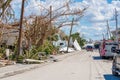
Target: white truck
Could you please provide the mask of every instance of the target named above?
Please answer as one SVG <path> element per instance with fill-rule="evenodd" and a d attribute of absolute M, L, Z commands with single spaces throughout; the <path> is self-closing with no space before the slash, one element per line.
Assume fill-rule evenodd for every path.
<path fill-rule="evenodd" d="M 101 57 L 104 58 L 108 58 L 106 57 L 110 58 L 108 57 L 113 57 L 115 53 L 113 52 L 112 51 L 112 50 L 117 48 L 118 46 L 115 42 L 111 41 L 113 42 L 104 41 L 106 42 L 102 42 L 100 46 L 99 52 Z"/>
<path fill-rule="evenodd" d="M 113 52 L 112 51 L 112 50 L 117 48 L 119 46 L 114 42 L 106 42 L 105 47 L 105 55 L 103 56 L 108 57 L 113 57 L 115 53 Z"/>

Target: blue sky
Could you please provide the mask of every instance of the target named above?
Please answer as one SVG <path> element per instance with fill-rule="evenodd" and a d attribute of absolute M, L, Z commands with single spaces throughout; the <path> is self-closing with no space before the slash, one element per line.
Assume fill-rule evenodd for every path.
<path fill-rule="evenodd" d="M 120 28 L 120 0 L 119 1 L 105 0 L 72 0 L 74 1 L 73 5 L 69 6 L 72 8 L 76 7 L 77 8 L 82 8 L 84 6 L 89 6 L 87 10 L 85 11 L 84 15 L 78 23 L 80 24 L 73 27 L 73 33 L 78 32 L 82 35 L 80 36 L 84 36 L 84 38 L 89 39 L 98 40 L 102 39 L 102 34 L 106 35 L 106 20 L 108 20 L 110 25 L 110 31 L 115 30 L 115 26 L 114 13 L 114 9 L 116 8 L 118 12 L 118 23 L 119 21 L 118 25 Z M 53 9 L 57 8 L 64 4 L 65 1 L 69 1 L 67 0 L 27 0 L 31 2 L 28 3 L 30 4 L 25 7 L 25 16 L 31 14 L 38 14 L 40 10 L 40 8 L 34 6 L 37 6 L 39 4 L 44 6 L 45 8 L 49 8 L 50 5 L 54 6 L 53 7 Z M 12 7 L 15 9 L 16 17 L 19 17 L 20 16 L 20 12 L 21 4 L 20 6 L 21 0 L 13 0 Z M 63 27 L 62 30 L 67 34 L 69 34 L 70 27 Z"/>
<path fill-rule="evenodd" d="M 80 23 L 79 27 L 81 28 L 79 32 L 83 35 L 84 35 L 85 38 L 89 40 L 89 39 L 98 40 L 102 39 L 102 35 L 103 33 L 106 37 L 107 38 L 108 38 L 107 34 L 105 33 L 107 33 L 106 28 L 106 20 L 110 21 L 109 22 L 110 28 L 111 31 L 115 30 L 115 20 L 112 21 L 110 20 L 114 18 L 114 8 L 117 8 L 119 11 L 120 9 L 118 5 L 119 3 L 120 5 L 120 1 L 119 1 L 115 3 L 114 1 L 110 0 L 100 0 L 102 1 L 98 0 L 86 0 L 87 1 L 91 1 L 94 3 L 90 3 L 91 9 L 92 7 L 91 11 L 89 10 L 87 15 L 85 15 L 80 22 Z M 84 0 L 76 0 L 77 2 L 81 2 L 86 1 Z M 77 28 L 76 28 L 72 31 L 74 32 L 79 29 Z M 93 13 L 91 13 L 92 9 L 95 9 L 95 11 L 93 11 Z M 97 6 L 99 8 L 93 8 Z M 118 25 L 120 28 L 120 23 Z M 94 12 L 96 11 L 99 11 L 95 13 Z M 88 17 L 90 18 L 92 19 L 88 19 Z M 97 16 L 94 15 L 98 14 L 97 15 Z M 119 23 L 120 21 L 120 20 L 118 21 Z M 107 7 L 109 8 L 106 8 Z M 107 9 L 104 9 L 105 8 Z M 118 17 L 119 19 L 119 16 Z"/>
<path fill-rule="evenodd" d="M 109 4 L 110 2 L 111 4 L 112 0 L 107 0 Z"/>
<path fill-rule="evenodd" d="M 78 2 L 82 2 L 84 0 L 74 0 Z M 111 0 L 107 0 L 108 3 L 111 3 L 113 1 Z"/>

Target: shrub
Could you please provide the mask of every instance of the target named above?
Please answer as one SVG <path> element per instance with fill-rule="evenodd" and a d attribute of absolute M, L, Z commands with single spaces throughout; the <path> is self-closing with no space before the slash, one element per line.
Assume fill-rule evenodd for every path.
<path fill-rule="evenodd" d="M 52 54 L 53 51 L 57 49 L 50 43 L 50 42 L 46 40 L 44 44 L 38 48 L 38 51 L 41 52 L 46 52 L 46 55 L 48 55 Z"/>
<path fill-rule="evenodd" d="M 5 57 L 5 48 L 4 47 L 0 47 L 0 59 L 4 59 Z"/>

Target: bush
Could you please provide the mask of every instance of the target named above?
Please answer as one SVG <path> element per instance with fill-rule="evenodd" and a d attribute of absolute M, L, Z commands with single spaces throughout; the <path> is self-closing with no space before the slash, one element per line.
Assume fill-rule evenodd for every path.
<path fill-rule="evenodd" d="M 5 54 L 5 48 L 4 47 L 0 47 L 0 59 L 4 59 L 6 57 Z"/>
<path fill-rule="evenodd" d="M 38 60 L 39 58 L 37 50 L 36 51 L 35 47 L 33 47 L 29 50 L 24 50 L 21 56 L 20 54 L 17 60 L 18 63 L 22 63 L 24 59 L 33 59 Z M 11 59 L 14 60 L 16 60 L 16 54 L 12 54 L 14 55 L 11 55 Z"/>
<path fill-rule="evenodd" d="M 58 49 L 59 48 L 54 47 L 47 39 L 44 44 L 41 46 L 37 48 L 34 46 L 30 47 L 32 48 L 28 50 L 23 50 L 23 54 L 18 57 L 18 62 L 22 62 L 24 58 L 25 59 L 32 59 L 39 60 L 39 58 L 38 53 L 41 52 L 46 52 L 42 55 L 44 55 L 44 59 L 48 58 L 47 57 L 47 55 L 49 55 L 53 53 L 53 51 L 56 51 L 57 53 Z M 17 50 L 15 47 L 14 54 L 10 56 L 10 57 L 12 60 L 16 60 L 16 54 L 15 54 L 17 51 Z"/>
<path fill-rule="evenodd" d="M 0 47 L 0 53 L 5 53 L 5 48 L 4 47 Z"/>
<path fill-rule="evenodd" d="M 53 54 L 51 53 L 55 50 L 57 50 L 50 42 L 46 40 L 44 44 L 38 48 L 38 52 L 46 52 L 46 56 L 47 55 Z"/>

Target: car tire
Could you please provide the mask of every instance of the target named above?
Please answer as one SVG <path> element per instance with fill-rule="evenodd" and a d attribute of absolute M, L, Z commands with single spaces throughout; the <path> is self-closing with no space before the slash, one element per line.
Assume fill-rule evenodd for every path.
<path fill-rule="evenodd" d="M 105 59 L 105 56 L 101 56 L 102 59 Z"/>
<path fill-rule="evenodd" d="M 112 74 L 115 76 L 118 76 L 118 73 L 112 70 Z"/>
<path fill-rule="evenodd" d="M 118 76 L 118 72 L 117 74 L 116 69 L 115 61 L 113 61 L 112 66 L 112 73 L 114 76 Z M 114 70 L 113 71 L 113 69 L 114 69 Z"/>

